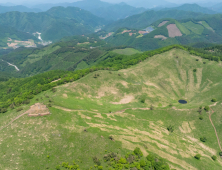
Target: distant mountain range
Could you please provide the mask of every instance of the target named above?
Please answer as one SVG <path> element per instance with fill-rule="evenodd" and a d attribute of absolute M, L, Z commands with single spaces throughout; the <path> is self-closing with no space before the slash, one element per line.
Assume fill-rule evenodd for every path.
<path fill-rule="evenodd" d="M 176 10 L 189 11 L 199 13 L 197 12 L 208 14 L 216 14 L 217 12 L 212 10 L 208 8 L 202 7 L 197 4 L 184 4 L 182 5 L 177 7 L 171 8 L 165 8 L 161 10 L 171 10 L 175 9 Z"/>
<path fill-rule="evenodd" d="M 38 32 L 42 33 L 42 39 L 47 40 L 55 41 L 60 39 L 65 36 L 80 35 L 86 34 L 93 33 L 97 28 L 107 24 L 107 21 L 94 15 L 87 11 L 74 7 L 70 7 L 66 8 L 62 7 L 55 7 L 46 12 L 36 13 L 31 13 L 11 12 L 0 14 L 0 25 L 12 27 L 20 31 L 32 33 Z"/>
<path fill-rule="evenodd" d="M 25 6 L 20 5 L 14 6 L 4 6 L 0 5 L 0 13 L 13 12 L 11 11 L 26 12 L 33 12 L 37 13 L 38 12 L 42 12 L 42 10 L 35 8 L 29 8 Z"/>
<path fill-rule="evenodd" d="M 116 20 L 125 18 L 132 15 L 144 12 L 147 9 L 143 8 L 137 8 L 129 5 L 125 3 L 113 4 L 105 2 L 98 0 L 82 0 L 84 1 L 79 1 L 71 3 L 67 3 L 49 4 L 40 4 L 33 7 L 34 8 L 38 8 L 44 11 L 48 10 L 53 7 L 57 6 L 68 7 L 68 6 L 77 7 L 88 11 L 97 16 L 104 18 L 108 20 Z"/>
<path fill-rule="evenodd" d="M 188 11 L 177 10 L 173 9 L 175 10 L 166 10 L 156 11 L 152 10 L 146 11 L 143 13 L 131 16 L 125 19 L 119 20 L 110 24 L 107 25 L 104 29 L 108 31 L 115 31 L 119 29 L 120 28 L 125 27 L 130 28 L 143 29 L 147 27 L 154 22 L 160 19 L 165 18 L 180 19 L 195 18 L 200 17 L 207 14 L 205 14 L 192 12 Z"/>

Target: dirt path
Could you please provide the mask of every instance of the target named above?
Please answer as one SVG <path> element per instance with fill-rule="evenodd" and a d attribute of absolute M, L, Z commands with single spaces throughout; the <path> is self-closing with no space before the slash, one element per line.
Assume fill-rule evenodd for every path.
<path fill-rule="evenodd" d="M 209 114 L 209 118 L 212 125 L 215 131 L 215 132 L 217 139 L 220 150 L 222 151 L 221 144 L 220 146 L 220 141 L 215 127 L 212 121 L 211 117 L 214 112 L 215 111 L 211 108 L 210 108 L 212 111 L 213 112 Z"/>
<path fill-rule="evenodd" d="M 0 131 L 7 127 L 17 120 L 18 119 L 26 114 L 28 114 L 27 110 L 26 112 L 23 113 L 15 118 L 6 125 L 0 128 Z"/>

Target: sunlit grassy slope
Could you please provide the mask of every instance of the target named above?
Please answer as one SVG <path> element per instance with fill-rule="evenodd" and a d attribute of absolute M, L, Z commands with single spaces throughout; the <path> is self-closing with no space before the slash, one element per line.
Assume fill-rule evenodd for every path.
<path fill-rule="evenodd" d="M 90 74 L 75 82 L 63 85 L 56 88 L 57 92 L 48 91 L 36 96 L 32 101 L 30 105 L 38 102 L 48 104 L 49 100 L 53 101 L 50 110 L 52 114 L 48 116 L 31 118 L 26 115 L 16 121 L 6 128 L 0 131 L 0 146 L 1 150 L 0 155 L 0 169 L 55 169 L 56 165 L 74 160 L 79 160 L 80 169 L 88 169 L 93 166 L 92 156 L 98 156 L 101 160 L 106 151 L 112 151 L 117 152 L 122 155 L 136 147 L 140 147 L 145 155 L 152 152 L 167 160 L 172 169 L 213 170 L 218 170 L 222 168 L 222 162 L 218 155 L 219 149 L 215 132 L 210 122 L 208 112 L 202 111 L 203 120 L 199 120 L 199 114 L 197 111 L 199 106 L 212 105 L 211 108 L 216 111 L 212 116 L 213 121 L 222 140 L 221 114 L 222 104 L 222 97 L 221 93 L 222 81 L 221 79 L 222 67 L 221 63 L 201 59 L 200 57 L 192 56 L 186 52 L 181 50 L 171 50 L 171 51 L 152 57 L 128 69 L 116 72 L 112 71 L 100 71 Z M 5 125 L 18 115 L 22 114 L 25 111 L 17 112 L 14 110 L 0 116 L 0 127 Z M 188 105 L 182 105 L 177 102 L 180 99 L 187 99 Z M 166 131 L 169 125 L 173 125 L 175 129 L 173 133 Z M 198 153 L 202 155 L 201 160 L 197 160 L 193 157 Z M 205 136 L 208 140 L 204 143 L 200 142 L 199 138 Z M 218 157 L 217 162 L 210 159 L 214 154 Z M 214 103 L 210 102 L 212 98 L 217 98 L 218 102 Z M 111 134 L 114 138 L 113 142 L 108 138 Z M 108 169 L 104 163 L 102 163 L 104 169 Z M 145 103 L 141 103 L 141 99 L 145 99 Z M 27 110 L 29 106 L 25 106 L 23 110 Z M 151 104 L 155 110 L 150 110 Z M 85 128 L 88 132 L 83 132 Z"/>

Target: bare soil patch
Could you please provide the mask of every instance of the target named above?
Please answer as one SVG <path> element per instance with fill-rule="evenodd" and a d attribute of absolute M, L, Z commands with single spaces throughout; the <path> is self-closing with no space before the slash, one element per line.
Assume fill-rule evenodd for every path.
<path fill-rule="evenodd" d="M 155 35 L 154 38 L 161 38 L 162 40 L 166 40 L 168 38 L 162 35 Z"/>
<path fill-rule="evenodd" d="M 166 24 L 168 21 L 164 21 L 157 26 L 160 27 Z"/>
<path fill-rule="evenodd" d="M 110 102 L 113 104 L 126 104 L 132 102 L 134 100 L 134 96 L 132 95 L 125 95 L 124 98 L 123 98 L 118 102 Z"/>
<path fill-rule="evenodd" d="M 46 107 L 47 106 L 40 103 L 36 103 L 36 104 L 31 106 L 29 110 L 27 112 L 29 117 L 33 117 L 42 116 L 49 115 L 52 113 L 50 113 L 48 108 Z"/>
<path fill-rule="evenodd" d="M 64 99 L 65 98 L 68 98 L 68 95 L 67 94 L 63 94 Z"/>
<path fill-rule="evenodd" d="M 167 27 L 169 35 L 169 37 L 172 37 L 173 38 L 177 36 L 182 36 L 182 34 L 178 28 L 177 28 L 176 24 L 169 24 Z"/>

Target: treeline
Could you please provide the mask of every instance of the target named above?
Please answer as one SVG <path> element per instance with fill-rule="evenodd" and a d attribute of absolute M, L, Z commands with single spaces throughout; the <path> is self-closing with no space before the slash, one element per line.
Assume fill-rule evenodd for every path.
<path fill-rule="evenodd" d="M 175 48 L 185 50 L 191 54 L 199 56 L 203 58 L 211 60 L 218 61 L 219 56 L 215 56 L 205 50 L 203 51 L 188 47 L 177 45 L 170 46 L 151 51 L 148 51 L 141 54 L 137 54 L 128 56 L 112 53 L 107 54 L 100 63 L 90 68 L 74 71 L 63 71 L 59 70 L 55 71 L 51 71 L 31 77 L 25 78 L 18 78 L 20 79 L 13 78 L 5 82 L 0 82 L 0 108 L 8 108 L 9 106 L 12 108 L 27 103 L 27 100 L 31 99 L 36 95 L 42 92 L 50 89 L 59 85 L 75 81 L 79 79 L 92 72 L 99 70 L 109 70 L 116 71 L 121 69 L 125 69 L 137 64 L 138 63 L 143 61 L 146 59 L 155 55 L 163 53 Z M 59 81 L 52 82 L 57 79 Z"/>

